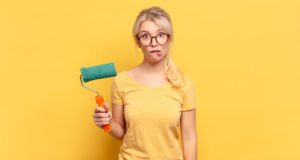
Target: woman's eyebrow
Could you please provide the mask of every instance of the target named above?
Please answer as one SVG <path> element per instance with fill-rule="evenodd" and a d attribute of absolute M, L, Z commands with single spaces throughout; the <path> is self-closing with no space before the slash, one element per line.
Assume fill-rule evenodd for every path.
<path fill-rule="evenodd" d="M 151 33 L 148 31 L 142 30 L 139 34 L 144 33 L 142 32 Z"/>

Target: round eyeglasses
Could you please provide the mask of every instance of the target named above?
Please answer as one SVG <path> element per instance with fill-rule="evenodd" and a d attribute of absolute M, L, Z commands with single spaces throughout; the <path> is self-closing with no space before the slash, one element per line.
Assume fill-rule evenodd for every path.
<path fill-rule="evenodd" d="M 169 39 L 170 36 L 171 35 L 163 32 L 158 33 L 156 36 L 152 36 L 149 34 L 142 34 L 141 36 L 137 36 L 137 38 L 142 45 L 144 46 L 148 46 L 152 43 L 152 39 L 155 38 L 156 42 L 161 45 L 163 45 L 167 43 Z"/>

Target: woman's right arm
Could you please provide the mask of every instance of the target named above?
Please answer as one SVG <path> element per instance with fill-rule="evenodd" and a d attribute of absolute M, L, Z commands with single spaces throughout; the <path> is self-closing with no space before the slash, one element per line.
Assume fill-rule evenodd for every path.
<path fill-rule="evenodd" d="M 112 119 L 111 126 L 112 124 L 112 129 L 109 133 L 111 136 L 117 139 L 122 140 L 125 134 L 126 130 L 126 126 L 124 116 L 124 109 L 123 105 L 116 105 L 112 104 Z"/>
<path fill-rule="evenodd" d="M 125 122 L 124 115 L 123 105 L 116 105 L 112 104 L 112 115 L 110 114 L 107 102 L 104 103 L 104 108 L 100 107 L 96 107 L 94 115 L 94 120 L 96 125 L 102 128 L 104 125 L 109 124 L 110 121 L 111 123 L 112 130 L 109 133 L 111 136 L 117 139 L 122 140 L 125 134 L 126 130 L 126 126 Z"/>

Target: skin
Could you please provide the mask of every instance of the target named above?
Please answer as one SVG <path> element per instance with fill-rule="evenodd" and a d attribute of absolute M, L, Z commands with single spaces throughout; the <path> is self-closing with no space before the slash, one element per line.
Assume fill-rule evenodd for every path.
<path fill-rule="evenodd" d="M 128 75 L 129 76 L 141 83 L 148 86 L 157 86 L 166 83 L 168 81 L 164 73 L 164 62 L 168 53 L 171 44 L 170 41 L 163 45 L 158 44 L 153 37 L 151 44 L 149 46 L 145 46 L 138 44 L 139 48 L 143 51 L 144 58 L 141 64 L 132 69 L 127 71 Z M 103 125 L 109 124 L 111 119 L 112 131 L 108 133 L 114 138 L 122 140 L 124 135 L 126 131 L 123 106 L 121 105 L 112 105 L 112 116 L 111 114 L 108 103 L 105 102 L 104 109 L 97 106 L 95 110 L 94 117 L 94 121 L 96 125 L 102 128 Z M 183 149 L 184 160 L 197 160 L 197 149 L 196 126 L 196 115 L 195 110 L 191 110 L 182 112 L 180 121 L 181 125 L 181 130 Z M 152 36 L 156 36 L 160 32 L 164 30 L 151 21 L 146 21 L 141 24 L 139 31 L 139 35 L 144 33 L 148 33 Z M 154 50 L 158 50 L 158 52 L 150 52 Z"/>

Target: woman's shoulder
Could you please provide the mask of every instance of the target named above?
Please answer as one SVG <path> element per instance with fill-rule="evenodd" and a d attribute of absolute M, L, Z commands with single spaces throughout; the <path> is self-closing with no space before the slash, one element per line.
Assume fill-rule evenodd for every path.
<path fill-rule="evenodd" d="M 128 70 L 124 70 L 122 71 L 117 73 L 117 74 L 113 79 L 113 85 L 120 89 L 121 90 L 125 90 L 130 89 L 133 85 L 134 87 L 132 79 L 129 75 L 129 74 Z"/>
<path fill-rule="evenodd" d="M 125 69 L 124 71 L 118 72 L 116 76 L 112 79 L 114 79 L 114 81 L 119 81 L 124 79 L 127 73 L 127 72 Z"/>
<path fill-rule="evenodd" d="M 133 67 L 135 68 L 129 68 L 131 69 L 124 70 L 118 73 L 117 74 L 114 78 L 114 79 L 119 81 L 124 80 L 129 80 L 127 78 L 129 77 L 127 76 L 132 76 L 132 74 L 136 74 L 137 72 L 137 67 Z"/>
<path fill-rule="evenodd" d="M 115 77 L 114 76 L 114 81 L 118 82 L 118 83 L 130 81 L 132 79 L 130 78 L 132 73 L 134 72 L 131 72 L 135 70 L 130 69 L 132 70 L 124 70 L 120 72 L 119 71 Z"/>

